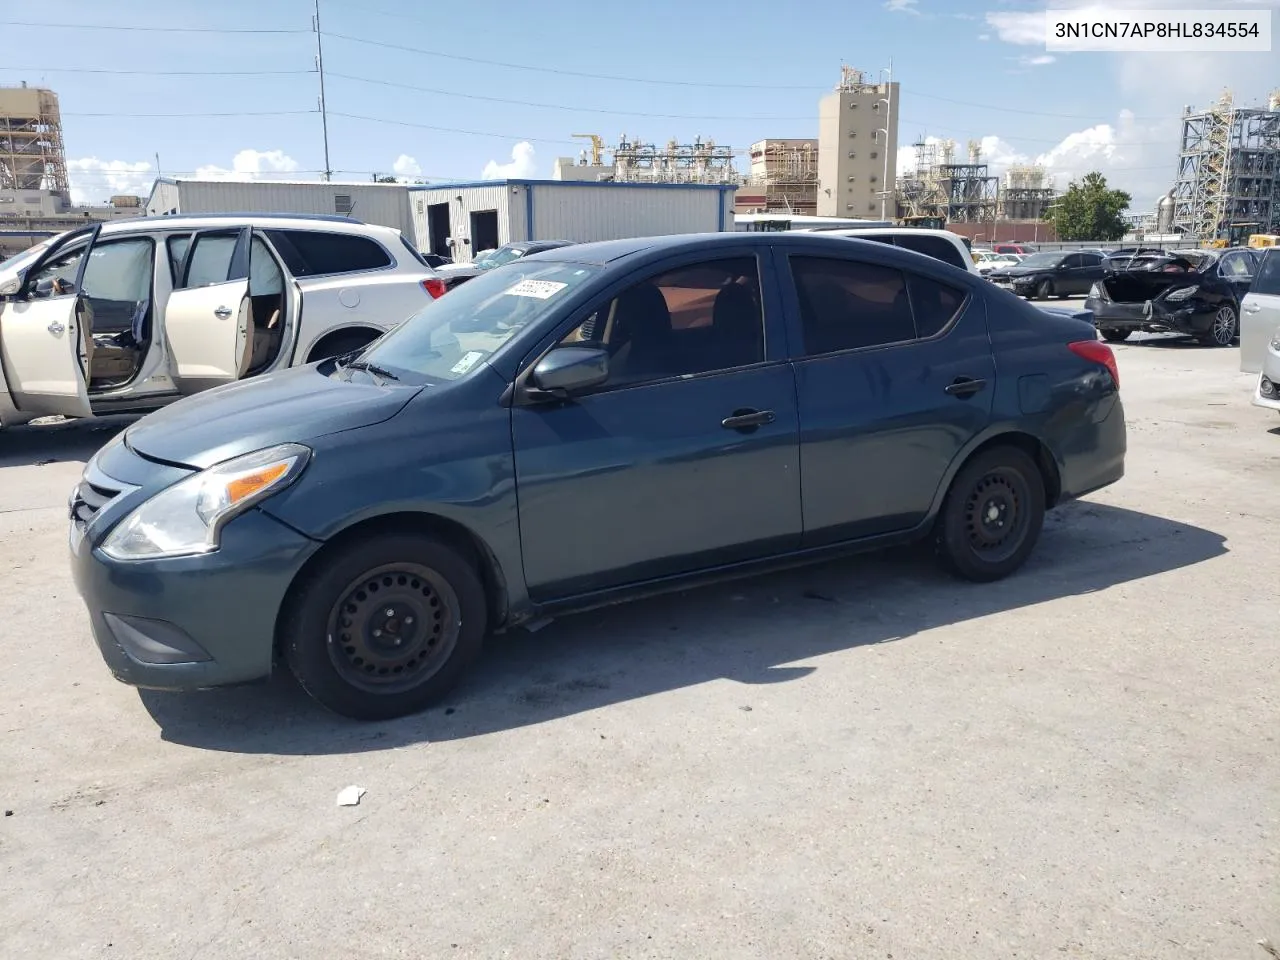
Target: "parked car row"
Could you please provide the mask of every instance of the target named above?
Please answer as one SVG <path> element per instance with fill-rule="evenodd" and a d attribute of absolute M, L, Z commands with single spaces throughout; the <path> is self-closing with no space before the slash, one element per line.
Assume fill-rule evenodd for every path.
<path fill-rule="evenodd" d="M 1116 359 L 1088 321 L 1028 304 L 975 275 L 896 246 L 813 234 L 735 233 L 580 244 L 520 257 L 431 302 L 371 344 L 345 354 L 185 398 L 136 422 L 91 458 L 70 501 L 72 566 L 101 654 L 119 680 L 152 688 L 192 689 L 264 678 L 280 659 L 317 700 L 352 718 L 387 718 L 421 710 L 450 691 L 491 631 L 618 600 L 895 543 L 926 540 L 951 571 L 973 581 L 994 581 L 1020 568 L 1036 544 L 1046 510 L 1121 479 L 1127 442 Z M 234 303 L 224 275 L 245 257 L 236 236 L 227 258 L 197 272 L 218 282 L 196 290 L 203 305 Z M 195 225 L 179 276 L 191 276 L 203 236 Z"/>

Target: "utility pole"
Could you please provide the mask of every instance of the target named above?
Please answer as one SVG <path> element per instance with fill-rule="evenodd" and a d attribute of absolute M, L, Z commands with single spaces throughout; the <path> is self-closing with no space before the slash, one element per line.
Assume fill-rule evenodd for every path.
<path fill-rule="evenodd" d="M 888 198 L 895 191 L 896 177 L 895 170 L 895 181 L 890 181 L 888 176 L 890 151 L 890 139 L 892 127 L 892 84 L 893 62 L 891 58 L 888 67 L 882 73 L 887 72 L 885 103 L 886 107 L 884 155 L 884 169 L 882 183 L 881 221 L 886 220 L 886 207 Z"/>
<path fill-rule="evenodd" d="M 320 9 L 319 0 L 315 0 L 315 11 L 313 19 L 313 28 L 316 35 L 316 44 L 317 52 L 316 61 L 319 78 L 319 96 L 318 105 L 321 116 L 324 156 L 324 166 L 323 177 L 325 181 L 331 180 L 331 173 L 327 127 L 327 115 L 325 93 L 322 39 L 320 24 Z"/>

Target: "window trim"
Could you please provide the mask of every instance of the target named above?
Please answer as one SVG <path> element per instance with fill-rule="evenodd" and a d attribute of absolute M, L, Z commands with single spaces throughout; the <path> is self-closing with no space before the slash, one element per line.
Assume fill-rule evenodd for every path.
<path fill-rule="evenodd" d="M 583 323 L 595 312 L 630 288 L 676 270 L 729 260 L 755 259 L 761 304 L 761 324 L 763 359 L 751 364 L 624 384 L 612 387 L 607 384 L 575 396 L 575 399 L 615 394 L 656 385 L 698 380 L 789 363 L 789 349 L 775 351 L 780 355 L 770 358 L 771 336 L 769 326 L 770 306 L 766 278 L 772 266 L 771 247 L 754 244 L 735 251 L 716 251 L 714 256 L 684 254 L 679 257 L 648 264 L 641 270 L 627 273 L 625 279 L 618 279 L 575 309 L 524 356 L 513 379 L 511 394 L 515 405 L 538 406 L 547 401 L 528 397 L 529 382 L 533 370 L 544 357 L 558 346 L 565 337 Z"/>
<path fill-rule="evenodd" d="M 973 305 L 975 290 L 950 283 L 922 271 L 908 270 L 898 265 L 870 259 L 831 255 L 825 252 L 779 251 L 783 261 L 779 270 L 786 273 L 790 287 L 794 311 L 787 323 L 800 342 L 791 346 L 791 362 L 798 363 L 892 348 L 913 344 L 930 343 L 943 339 L 958 325 L 959 318 Z M 908 278 L 912 274 L 962 291 L 964 296 L 956 310 L 946 323 L 935 333 L 928 337 L 922 337 L 857 347 L 850 347 L 823 353 L 808 353 L 804 341 L 803 321 L 800 315 L 799 290 L 791 264 L 791 259 L 804 258 L 836 261 L 846 263 L 865 264 L 898 271 L 902 276 L 912 316 L 913 330 L 919 330 Z"/>
<path fill-rule="evenodd" d="M 264 236 L 278 256 L 289 278 L 301 282 L 317 279 L 326 279 L 363 274 L 371 274 L 397 270 L 399 263 L 394 254 L 378 239 L 372 235 L 351 231 L 318 230 L 310 228 L 256 227 L 254 229 Z M 321 273 L 296 274 L 288 265 L 288 259 L 275 239 L 275 235 L 284 235 L 289 233 L 298 233 L 321 234 L 327 236 L 352 237 L 375 244 L 387 256 L 389 263 L 381 267 Z M 283 239 L 292 246 L 292 242 L 285 235 Z M 419 264 L 426 269 L 425 264 Z"/>

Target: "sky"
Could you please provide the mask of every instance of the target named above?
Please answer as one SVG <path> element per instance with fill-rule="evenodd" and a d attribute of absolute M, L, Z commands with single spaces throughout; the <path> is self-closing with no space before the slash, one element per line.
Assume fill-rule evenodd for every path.
<path fill-rule="evenodd" d="M 1043 41 L 1043 3 L 1029 0 L 812 0 L 789 7 L 774 0 L 739 0 L 733 5 L 650 0 L 642 4 L 575 0 L 538 4 L 320 0 L 330 164 L 334 180 L 370 180 L 375 174 L 415 180 L 550 176 L 556 156 L 576 156 L 587 144 L 572 134 L 596 133 L 611 145 L 623 134 L 645 142 L 712 140 L 740 151 L 763 138 L 817 137 L 817 100 L 838 82 L 842 62 L 877 76 L 888 67 L 899 84 L 899 172 L 913 164 L 912 144 L 925 138 L 982 141 L 984 157 L 997 175 L 1012 164 L 1042 162 L 1060 187 L 1094 169 L 1131 194 L 1135 211 L 1150 210 L 1175 177 L 1183 106 L 1206 106 L 1230 87 L 1239 103 L 1259 106 L 1280 82 L 1280 53 L 1046 53 Z M 48 86 L 59 93 L 73 194 L 80 202 L 101 202 L 114 193 L 147 194 L 155 174 L 316 179 L 325 166 L 312 0 L 223 0 L 217 5 L 186 0 L 69 1 L 0 6 L 0 82 Z M 1107 10 L 1238 8 L 1280 10 L 1279 0 L 1109 0 Z M 1099 0 L 1053 0 L 1052 8 L 1096 7 Z"/>

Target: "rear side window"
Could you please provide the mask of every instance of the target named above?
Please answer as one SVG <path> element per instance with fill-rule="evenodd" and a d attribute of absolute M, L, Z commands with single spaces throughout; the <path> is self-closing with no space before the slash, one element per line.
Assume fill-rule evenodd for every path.
<path fill-rule="evenodd" d="M 232 259 L 238 240 L 238 234 L 209 234 L 198 236 L 188 258 L 184 287 L 188 288 L 205 286 L 222 283 L 229 279 Z"/>
<path fill-rule="evenodd" d="M 948 326 L 959 311 L 965 299 L 964 291 L 919 275 L 908 274 L 908 288 L 918 337 L 922 339 L 934 336 Z"/>
<path fill-rule="evenodd" d="M 1262 255 L 1256 276 L 1252 284 L 1251 291 L 1259 294 L 1280 296 L 1280 248 L 1272 248 L 1265 251 Z"/>
<path fill-rule="evenodd" d="M 896 239 L 897 245 L 905 249 L 920 253 L 961 269 L 967 270 L 966 261 L 955 245 L 940 237 L 925 235 L 898 234 Z"/>
<path fill-rule="evenodd" d="M 810 356 L 913 340 L 917 335 L 902 271 L 874 264 L 854 261 L 811 257 L 792 257 L 790 261 L 799 301 L 805 353 Z"/>
<path fill-rule="evenodd" d="M 381 269 L 392 265 L 391 257 L 379 244 L 368 238 L 354 235 L 304 230 L 267 230 L 266 233 L 294 276 L 300 277 L 358 272 Z"/>

